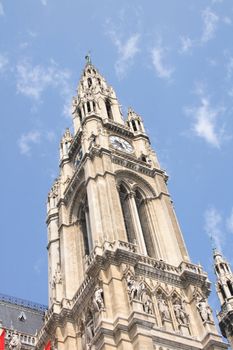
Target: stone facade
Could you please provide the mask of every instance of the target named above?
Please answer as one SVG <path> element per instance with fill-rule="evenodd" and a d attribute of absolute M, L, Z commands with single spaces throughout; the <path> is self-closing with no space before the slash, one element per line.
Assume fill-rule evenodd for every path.
<path fill-rule="evenodd" d="M 73 112 L 74 134 L 66 130 L 60 144 L 60 173 L 48 195 L 47 221 L 48 232 L 49 280 L 49 309 L 45 316 L 44 325 L 38 335 L 37 350 L 42 350 L 47 342 L 51 339 L 53 349 L 62 350 L 111 350 L 115 349 L 124 350 L 227 349 L 216 329 L 211 311 L 207 300 L 210 289 L 210 283 L 202 267 L 191 263 L 187 251 L 166 184 L 168 179 L 165 171 L 161 169 L 155 153 L 151 146 L 149 138 L 145 131 L 142 118 L 130 108 L 125 122 L 116 94 L 88 59 L 78 86 L 77 95 L 73 100 Z"/>

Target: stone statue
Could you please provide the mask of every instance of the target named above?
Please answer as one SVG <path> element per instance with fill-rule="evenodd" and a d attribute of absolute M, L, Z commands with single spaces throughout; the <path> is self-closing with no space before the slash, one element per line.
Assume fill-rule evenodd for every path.
<path fill-rule="evenodd" d="M 15 332 L 14 332 L 9 343 L 9 349 L 12 350 L 20 350 L 21 348 L 21 344 L 22 346 L 19 335 Z"/>
<path fill-rule="evenodd" d="M 158 295 L 158 300 L 157 300 L 159 312 L 160 312 L 161 318 L 163 320 L 170 320 L 171 318 L 169 308 L 166 302 L 163 298 L 162 295 Z"/>
<path fill-rule="evenodd" d="M 94 321 L 92 316 L 90 312 L 89 312 L 87 316 L 86 323 L 86 342 L 88 346 L 88 348 L 90 348 L 90 344 L 95 334 L 94 329 Z"/>
<path fill-rule="evenodd" d="M 93 302 L 96 310 L 99 311 L 104 310 L 105 306 L 104 307 L 103 293 L 103 289 L 99 287 L 95 290 L 94 297 L 94 298 Z"/>
<path fill-rule="evenodd" d="M 207 300 L 203 298 L 203 299 L 200 300 L 197 304 L 197 308 L 201 317 L 203 321 L 212 321 L 211 316 L 212 313 L 210 308 L 206 301 Z"/>
<path fill-rule="evenodd" d="M 181 302 L 178 299 L 174 301 L 173 307 L 176 318 L 178 323 L 181 324 L 187 325 L 189 322 L 188 314 L 185 311 L 184 307 Z"/>
<path fill-rule="evenodd" d="M 127 288 L 130 299 L 131 300 L 135 299 L 139 299 L 140 293 L 140 287 L 139 282 L 134 279 L 134 277 L 129 274 L 127 277 Z"/>
<path fill-rule="evenodd" d="M 143 304 L 143 308 L 144 312 L 145 312 L 150 315 L 154 314 L 153 313 L 153 306 L 152 301 L 150 297 L 146 292 L 143 296 L 142 300 Z"/>

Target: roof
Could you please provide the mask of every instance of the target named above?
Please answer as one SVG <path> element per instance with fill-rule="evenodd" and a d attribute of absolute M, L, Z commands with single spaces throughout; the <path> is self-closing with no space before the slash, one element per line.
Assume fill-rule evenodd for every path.
<path fill-rule="evenodd" d="M 44 312 L 48 309 L 43 305 L 42 305 L 25 300 L 13 297 L 8 296 L 0 293 L 0 319 L 4 328 L 15 330 L 19 332 L 26 333 L 26 334 L 35 335 L 38 330 L 42 327 L 43 323 Z"/>

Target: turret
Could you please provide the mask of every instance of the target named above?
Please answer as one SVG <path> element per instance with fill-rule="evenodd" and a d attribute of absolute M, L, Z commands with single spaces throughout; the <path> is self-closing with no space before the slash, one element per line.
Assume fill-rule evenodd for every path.
<path fill-rule="evenodd" d="M 213 253 L 214 263 L 214 267 L 215 273 L 217 277 L 216 286 L 216 290 L 220 301 L 221 307 L 221 311 L 217 315 L 219 321 L 219 325 L 223 336 L 227 338 L 233 349 L 233 275 L 229 264 L 219 251 L 218 252 L 215 248 Z"/>

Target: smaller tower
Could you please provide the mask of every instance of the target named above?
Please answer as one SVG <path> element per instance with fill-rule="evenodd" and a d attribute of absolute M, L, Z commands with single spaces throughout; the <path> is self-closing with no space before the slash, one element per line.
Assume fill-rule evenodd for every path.
<path fill-rule="evenodd" d="M 216 286 L 217 293 L 220 301 L 221 307 L 221 311 L 217 315 L 219 321 L 219 325 L 223 336 L 227 338 L 233 350 L 233 275 L 229 264 L 223 257 L 221 253 L 214 249 L 213 255 L 214 259 L 214 269 L 217 277 Z"/>

